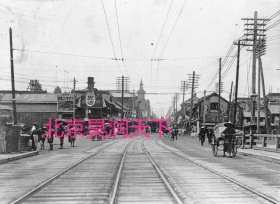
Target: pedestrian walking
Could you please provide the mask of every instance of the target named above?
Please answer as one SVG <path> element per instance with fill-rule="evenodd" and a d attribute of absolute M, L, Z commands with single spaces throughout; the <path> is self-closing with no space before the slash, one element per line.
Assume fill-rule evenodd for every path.
<path fill-rule="evenodd" d="M 171 141 L 174 141 L 176 137 L 176 140 L 179 139 L 177 138 L 178 134 L 179 131 L 177 126 L 175 125 L 174 125 L 171 131 Z"/>
<path fill-rule="evenodd" d="M 35 142 L 35 138 L 34 137 L 36 133 L 37 135 L 38 130 L 37 132 L 38 127 L 37 129 L 37 124 L 38 123 L 34 122 L 30 131 L 30 139 L 32 143 L 31 148 L 32 151 L 36 151 L 37 148 Z"/>
<path fill-rule="evenodd" d="M 170 141 L 174 141 L 174 135 L 175 133 L 173 129 L 171 129 L 171 133 L 170 131 L 171 135 L 171 137 Z"/>
<path fill-rule="evenodd" d="M 53 149 L 54 134 L 54 130 L 50 127 L 51 128 L 50 132 L 47 127 L 45 127 L 42 129 L 46 132 L 44 133 L 47 134 L 48 138 L 47 136 L 47 141 L 49 144 L 49 151 L 52 151 Z M 49 131 L 50 135 L 46 133 Z"/>
<path fill-rule="evenodd" d="M 64 126 L 60 126 L 58 129 L 58 134 L 60 141 L 60 148 L 58 149 L 63 149 L 64 142 L 64 138 L 65 132 L 67 127 L 63 125 Z"/>
<path fill-rule="evenodd" d="M 68 141 L 71 145 L 71 147 L 74 147 L 76 138 L 77 137 L 73 135 L 75 134 L 71 131 L 68 136 Z"/>
<path fill-rule="evenodd" d="M 176 141 L 178 138 L 177 138 L 179 131 L 179 130 L 177 126 L 178 125 L 174 125 L 174 140 L 176 137 Z"/>
<path fill-rule="evenodd" d="M 45 133 L 44 128 L 45 127 L 42 127 L 38 129 L 38 136 L 40 144 L 41 150 L 44 150 L 44 145 L 46 137 L 47 136 L 43 133 Z"/>
<path fill-rule="evenodd" d="M 209 145 L 211 143 L 214 137 L 214 132 L 212 128 L 209 128 L 207 131 L 207 135 Z"/>
<path fill-rule="evenodd" d="M 199 135 L 199 139 L 201 143 L 201 146 L 203 146 L 203 142 L 204 143 L 207 132 L 207 128 L 203 126 L 204 127 L 201 127 L 200 131 L 198 137 Z"/>

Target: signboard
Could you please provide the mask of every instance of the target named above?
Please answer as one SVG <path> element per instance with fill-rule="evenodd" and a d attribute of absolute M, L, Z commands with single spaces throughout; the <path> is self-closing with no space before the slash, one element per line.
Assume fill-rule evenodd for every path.
<path fill-rule="evenodd" d="M 85 100 L 86 101 L 86 105 L 90 107 L 94 106 L 95 102 L 96 102 L 96 98 L 95 95 L 93 91 L 89 92 L 87 92 Z"/>
<path fill-rule="evenodd" d="M 102 97 L 102 93 L 97 91 L 93 91 L 95 92 L 86 92 L 81 95 L 80 106 L 82 108 L 94 108 L 92 109 L 98 108 L 102 108 L 106 107 L 106 105 L 104 99 Z"/>
<path fill-rule="evenodd" d="M 57 112 L 73 112 L 73 103 L 74 95 L 71 93 L 65 93 L 57 95 Z"/>
<path fill-rule="evenodd" d="M 57 95 L 57 100 L 60 101 L 66 102 L 67 101 L 73 101 L 74 97 L 73 94 L 69 93 L 65 93 L 63 94 Z"/>

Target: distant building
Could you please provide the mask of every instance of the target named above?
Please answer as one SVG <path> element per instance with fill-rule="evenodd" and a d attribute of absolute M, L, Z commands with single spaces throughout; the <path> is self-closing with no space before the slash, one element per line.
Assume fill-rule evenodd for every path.
<path fill-rule="evenodd" d="M 279 135 L 280 116 L 280 93 L 268 93 L 266 97 L 267 99 L 269 114 L 271 129 L 272 127 L 273 132 L 278 132 Z"/>
<path fill-rule="evenodd" d="M 150 101 L 145 99 L 145 95 L 146 93 L 143 87 L 143 83 L 141 78 L 140 85 L 140 87 L 138 91 L 137 90 L 138 99 L 137 99 L 135 104 L 136 104 L 137 117 L 142 118 L 146 118 L 151 117 L 151 114 Z"/>
<path fill-rule="evenodd" d="M 15 96 L 16 101 L 17 121 L 21 123 L 24 123 L 30 126 L 31 126 L 33 122 L 37 122 L 40 125 L 48 121 L 49 118 L 56 118 L 57 116 L 57 95 L 55 94 L 38 93 L 36 94 L 24 93 L 22 94 L 16 94 L 16 98 Z M 0 105 L 5 105 L 11 108 L 12 110 L 12 94 L 7 93 L 9 94 L 2 94 L 2 96 L 0 100 Z"/>
<path fill-rule="evenodd" d="M 228 106 L 229 102 L 225 99 L 222 97 L 220 97 L 220 113 L 219 110 L 219 96 L 217 93 L 213 92 L 205 97 L 205 106 L 206 110 L 205 119 L 205 125 L 208 126 L 214 126 L 218 123 L 226 121 L 227 117 Z M 192 123 L 196 123 L 200 125 L 200 126 L 203 125 L 204 102 L 204 96 L 197 101 L 198 102 L 194 105 L 192 119 Z"/>

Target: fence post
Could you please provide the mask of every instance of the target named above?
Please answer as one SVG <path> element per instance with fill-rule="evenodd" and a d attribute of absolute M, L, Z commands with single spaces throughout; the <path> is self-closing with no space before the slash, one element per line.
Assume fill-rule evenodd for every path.
<path fill-rule="evenodd" d="M 263 147 L 267 147 L 267 137 L 263 137 Z"/>
<path fill-rule="evenodd" d="M 252 133 L 250 136 L 250 147 L 248 148 L 252 149 L 253 148 L 254 136 Z"/>
<path fill-rule="evenodd" d="M 279 134 L 277 134 L 276 143 L 276 151 L 277 153 L 280 146 L 279 142 L 280 144 Z"/>

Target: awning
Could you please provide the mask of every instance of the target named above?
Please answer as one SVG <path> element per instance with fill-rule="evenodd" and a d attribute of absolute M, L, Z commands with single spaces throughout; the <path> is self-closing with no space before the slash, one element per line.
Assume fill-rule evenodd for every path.
<path fill-rule="evenodd" d="M 243 111 L 243 116 L 249 118 L 251 118 L 251 112 L 249 111 Z M 264 118 L 265 116 L 264 112 L 262 110 L 260 113 L 260 117 Z M 255 112 L 255 117 L 257 117 L 257 109 Z"/>
<path fill-rule="evenodd" d="M 14 110 L 10 107 L 5 105 L 1 105 L 0 103 L 0 111 L 11 111 Z"/>
<path fill-rule="evenodd" d="M 280 105 L 276 104 L 274 105 L 275 104 L 271 105 L 268 105 L 268 108 L 271 114 L 280 114 Z"/>
<path fill-rule="evenodd" d="M 118 109 L 119 107 L 122 111 L 122 108 L 121 103 L 120 103 L 117 101 L 115 101 L 115 105 L 118 106 Z M 123 105 L 123 110 L 125 111 L 129 111 L 129 107 L 128 109 L 127 107 Z"/>

